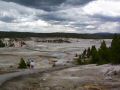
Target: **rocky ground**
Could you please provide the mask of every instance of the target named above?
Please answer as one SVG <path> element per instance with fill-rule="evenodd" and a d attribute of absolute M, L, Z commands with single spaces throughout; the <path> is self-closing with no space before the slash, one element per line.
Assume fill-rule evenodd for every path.
<path fill-rule="evenodd" d="M 1 90 L 120 90 L 120 65 L 118 68 L 114 68 L 117 66 L 105 65 L 100 66 L 92 65 L 82 65 L 84 66 L 79 66 L 66 69 L 62 70 L 46 72 L 44 73 L 40 73 L 28 76 L 20 77 L 7 82 L 1 88 Z M 113 69 L 117 70 L 117 74 L 114 74 L 113 72 L 109 73 L 111 72 L 108 73 L 108 70 L 112 71 L 109 69 L 112 69 L 114 71 Z"/>
<path fill-rule="evenodd" d="M 70 42 L 72 43 L 44 43 L 32 41 L 26 41 L 27 46 L 20 48 L 19 47 L 17 48 L 12 47 L 6 48 L 0 48 L 0 69 L 6 68 L 8 69 L 12 68 L 10 69 L 15 69 L 20 61 L 21 57 L 22 58 L 26 61 L 30 58 L 34 59 L 35 63 L 36 63 L 35 68 L 46 68 L 51 67 L 51 61 L 57 61 L 56 65 L 57 64 L 71 64 L 67 62 L 69 62 L 73 61 L 73 59 L 76 53 L 78 54 L 82 52 L 83 50 L 88 48 L 89 47 L 93 45 L 96 45 L 96 47 L 99 47 L 101 42 L 104 40 L 100 39 L 95 39 L 97 40 L 93 39 L 70 39 Z M 110 45 L 111 41 L 110 39 L 107 39 L 105 40 L 108 46 Z"/>
<path fill-rule="evenodd" d="M 45 43 L 30 41 L 26 41 L 27 46 L 20 48 L 0 48 L 0 80 L 4 80 L 2 81 L 8 80 L 12 77 L 18 77 L 5 83 L 2 87 L 0 87 L 1 90 L 120 90 L 120 77 L 117 75 L 110 77 L 106 76 L 103 71 L 106 66 L 98 66 L 92 65 L 73 67 L 68 69 L 60 70 L 59 69 L 55 70 L 53 69 L 49 71 L 49 70 L 45 72 L 44 73 L 39 72 L 39 69 L 48 69 L 52 67 L 51 61 L 57 60 L 56 64 L 57 66 L 62 65 L 72 65 L 71 62 L 75 59 L 73 59 L 76 53 L 78 54 L 82 52 L 85 49 L 93 45 L 96 45 L 96 47 L 99 47 L 102 40 L 98 39 L 95 40 L 91 39 L 70 39 L 71 43 Z M 25 72 L 21 70 L 20 71 L 16 68 L 20 60 L 20 58 L 24 58 L 25 62 L 26 61 L 30 58 L 34 59 L 35 63 L 36 63 L 35 68 L 35 72 L 34 70 L 30 71 L 29 70 L 25 71 Z M 106 39 L 107 46 L 109 46 L 111 42 L 111 40 Z M 34 73 L 38 72 L 40 73 L 24 76 L 24 74 L 28 74 L 32 72 L 33 73 Z M 9 79 L 3 79 L 7 77 Z M 17 76 L 22 76 L 23 77 L 19 77 Z M 15 73 L 17 74 L 12 74 Z"/>

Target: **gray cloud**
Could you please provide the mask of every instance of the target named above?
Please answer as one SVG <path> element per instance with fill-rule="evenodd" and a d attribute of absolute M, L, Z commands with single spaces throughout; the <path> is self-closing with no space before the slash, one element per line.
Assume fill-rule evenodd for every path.
<path fill-rule="evenodd" d="M 96 1 L 94 0 L 66 0 L 65 2 L 66 4 L 75 5 L 84 5 L 92 1 Z"/>
<path fill-rule="evenodd" d="M 19 4 L 31 7 L 39 9 L 42 9 L 46 11 L 53 11 L 58 10 L 60 5 L 62 4 L 67 5 L 82 5 L 86 4 L 91 1 L 94 1 L 92 0 L 2 0 L 5 1 L 10 2 L 14 2 Z"/>
<path fill-rule="evenodd" d="M 0 21 L 6 22 L 9 23 L 14 21 L 16 19 L 14 17 L 4 16 L 5 17 L 0 17 Z"/>
<path fill-rule="evenodd" d="M 91 16 L 97 19 L 99 19 L 103 21 L 104 22 L 105 21 L 116 22 L 120 22 L 120 16 L 118 17 L 113 17 L 100 15 L 93 15 L 95 16 Z"/>
<path fill-rule="evenodd" d="M 57 9 L 57 5 L 58 6 L 63 3 L 64 3 L 65 0 L 2 0 L 5 1 L 10 2 L 14 2 L 22 5 L 31 7 L 39 9 L 44 9 L 42 10 L 49 11 L 56 10 Z"/>
<path fill-rule="evenodd" d="M 117 11 L 116 13 L 114 14 L 118 16 L 107 15 L 104 10 L 107 10 L 106 8 L 104 9 L 101 7 L 103 13 L 97 12 L 97 9 L 91 8 L 94 7 L 92 4 L 94 5 L 98 4 L 98 6 L 95 6 L 96 7 L 100 6 L 99 5 L 99 2 L 101 6 L 101 4 L 100 0 L 0 0 L 0 30 L 19 31 L 41 32 L 70 32 L 87 33 L 106 32 L 120 32 L 119 29 L 120 17 Z M 112 9 L 112 12 L 114 12 L 114 9 Z M 88 7 L 86 8 L 84 10 L 84 7 Z M 107 12 L 111 13 L 110 11 Z"/>

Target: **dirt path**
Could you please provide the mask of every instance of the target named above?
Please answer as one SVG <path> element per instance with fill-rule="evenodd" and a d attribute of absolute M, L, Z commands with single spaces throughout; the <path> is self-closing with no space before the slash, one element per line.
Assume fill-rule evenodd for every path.
<path fill-rule="evenodd" d="M 119 75 L 115 76 L 113 76 L 111 80 L 106 80 L 104 74 L 100 71 L 104 68 L 106 68 L 106 66 L 87 65 L 86 65 L 84 66 L 80 66 L 68 68 L 60 67 L 48 69 L 36 74 L 32 74 L 28 76 L 21 77 L 13 79 L 14 80 L 9 81 L 6 83 L 1 87 L 1 90 L 120 90 L 120 77 Z"/>
<path fill-rule="evenodd" d="M 0 85 L 1 87 L 4 83 L 17 77 L 29 75 L 34 74 L 40 73 L 44 73 L 48 72 L 46 73 L 53 71 L 61 70 L 67 68 L 74 67 L 72 66 L 57 66 L 59 67 L 54 67 L 53 69 L 53 67 L 45 69 L 46 68 L 42 69 L 30 69 L 20 70 L 19 72 L 9 73 L 0 75 Z"/>

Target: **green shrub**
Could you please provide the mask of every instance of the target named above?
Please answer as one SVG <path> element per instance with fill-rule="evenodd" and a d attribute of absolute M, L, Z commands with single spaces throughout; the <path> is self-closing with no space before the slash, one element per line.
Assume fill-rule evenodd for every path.
<path fill-rule="evenodd" d="M 27 66 L 23 58 L 21 58 L 18 68 L 22 69 L 26 69 L 27 67 Z"/>
<path fill-rule="evenodd" d="M 1 39 L 0 42 L 0 47 L 5 47 L 5 45 Z"/>

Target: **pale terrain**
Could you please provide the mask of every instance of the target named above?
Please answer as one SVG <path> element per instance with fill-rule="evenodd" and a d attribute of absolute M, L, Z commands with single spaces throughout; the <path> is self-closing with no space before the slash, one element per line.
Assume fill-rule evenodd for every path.
<path fill-rule="evenodd" d="M 47 70 L 46 72 L 42 72 L 35 74 L 34 74 L 27 76 L 22 76 L 18 78 L 16 78 L 2 85 L 1 90 L 120 90 L 120 66 L 118 66 L 119 70 L 119 74 L 116 75 L 112 74 L 109 76 L 112 78 L 107 78 L 110 77 L 106 74 L 105 73 L 107 69 L 115 68 L 117 66 L 105 65 L 98 66 L 94 65 L 82 65 L 84 66 L 79 66 L 66 69 L 54 71 L 55 70 Z"/>
<path fill-rule="evenodd" d="M 70 39 L 71 43 L 48 43 L 36 42 L 32 40 L 31 41 L 27 41 L 26 40 L 27 46 L 19 48 L 10 47 L 8 48 L 0 48 L 0 68 L 7 68 L 8 66 L 8 68 L 12 67 L 10 68 L 17 66 L 20 60 L 20 58 L 25 58 L 23 59 L 27 61 L 30 58 L 34 59 L 35 63 L 36 61 L 36 67 L 34 68 L 44 68 L 51 67 L 51 61 L 57 60 L 57 64 L 72 64 L 67 62 L 69 62 L 73 61 L 73 59 L 76 53 L 79 54 L 85 49 L 86 49 L 91 46 L 94 45 L 96 45 L 96 47 L 99 47 L 101 42 L 104 40 L 96 39 L 97 40 L 89 39 Z M 105 40 L 108 46 L 110 45 L 111 41 L 110 39 L 107 39 Z"/>
<path fill-rule="evenodd" d="M 11 71 L 8 73 L 9 72 L 4 72 L 4 73 L 0 75 L 0 82 L 2 86 L 3 87 L 0 87 L 1 90 L 120 90 L 120 67 L 119 65 L 117 69 L 114 66 L 110 65 L 106 65 L 98 66 L 94 65 L 72 66 L 73 64 L 74 57 L 76 53 L 79 54 L 85 49 L 86 49 L 91 46 L 94 45 L 98 48 L 99 47 L 102 40 L 98 39 L 92 40 L 94 39 L 70 39 L 71 43 L 46 43 L 30 41 L 26 41 L 27 45 L 27 46 L 20 48 L 1 48 L 0 51 L 0 66 L 1 70 L 7 71 Z M 26 61 L 30 58 L 33 58 L 36 64 L 35 69 L 31 70 L 20 70 L 16 68 L 20 60 L 20 58 L 24 58 Z M 109 74 L 111 75 L 106 74 L 106 73 L 109 69 L 110 68 L 117 70 L 119 70 L 118 71 L 117 75 Z M 57 61 L 56 66 L 55 68 L 52 68 L 52 64 L 50 63 L 53 61 Z M 107 46 L 110 46 L 111 40 L 109 39 L 104 40 L 106 41 Z M 64 67 L 70 65 L 69 69 L 68 67 Z M 5 80 L 4 79 L 4 78 L 9 78 Z M 7 80 L 11 80 L 9 81 L 7 83 Z M 113 70 L 112 74 L 115 71 Z M 4 81 L 3 83 L 1 82 Z"/>

